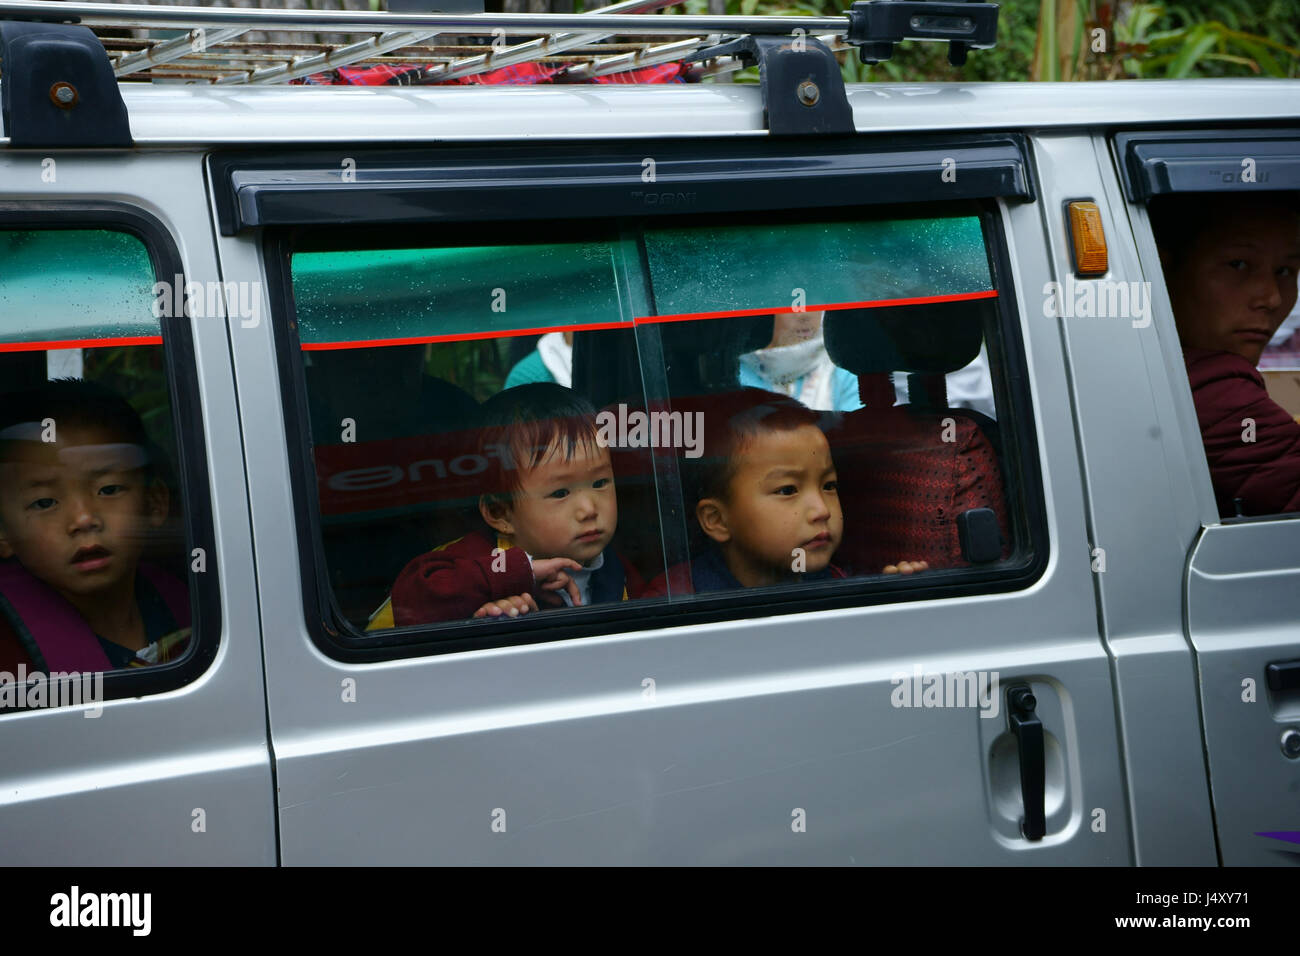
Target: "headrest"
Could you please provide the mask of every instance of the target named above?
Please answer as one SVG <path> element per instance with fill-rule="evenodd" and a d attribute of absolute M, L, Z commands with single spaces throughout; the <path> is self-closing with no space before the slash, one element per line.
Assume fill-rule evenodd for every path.
<path fill-rule="evenodd" d="M 825 312 L 823 331 L 826 348 L 833 363 L 859 376 L 894 371 L 946 374 L 969 365 L 979 354 L 986 322 L 993 318 L 993 299 L 931 304 L 835 310 Z"/>
<path fill-rule="evenodd" d="M 762 315 L 732 317 L 686 322 L 669 322 L 658 325 L 668 372 L 670 391 L 674 394 L 735 389 L 738 378 L 741 355 L 763 348 L 771 341 L 774 327 L 774 316 Z"/>
<path fill-rule="evenodd" d="M 340 421 L 350 417 L 358 424 L 360 442 L 416 435 L 429 435 L 462 429 L 478 405 L 468 393 L 452 383 L 425 374 L 424 345 L 375 348 L 328 349 L 303 353 L 308 357 L 305 372 L 314 443 L 332 445 L 340 441 Z"/>

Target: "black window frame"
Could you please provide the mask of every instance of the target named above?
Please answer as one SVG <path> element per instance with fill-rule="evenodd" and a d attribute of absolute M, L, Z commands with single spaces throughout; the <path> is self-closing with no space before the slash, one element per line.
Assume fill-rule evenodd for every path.
<path fill-rule="evenodd" d="M 192 551 L 206 541 L 204 573 L 186 572 L 191 608 L 190 650 L 180 660 L 138 668 L 103 671 L 103 701 L 155 695 L 185 687 L 208 670 L 216 656 L 222 633 L 219 563 L 215 542 L 206 434 L 204 430 L 190 316 L 160 316 L 164 366 L 176 438 L 177 481 L 184 500 L 183 516 L 186 538 L 185 567 L 192 567 Z M 186 281 L 178 244 L 161 220 L 139 206 L 115 201 L 44 200 L 36 201 L 4 200 L 0 202 L 0 229 L 41 231 L 96 230 L 126 233 L 140 240 L 147 251 L 156 282 Z M 18 712 L 24 708 L 14 707 L 4 713 Z"/>
<path fill-rule="evenodd" d="M 688 602 L 654 600 L 554 611 L 502 621 L 454 621 L 369 632 L 359 631 L 341 615 L 329 583 L 321 530 L 304 369 L 293 298 L 289 256 L 299 248 L 428 247 L 428 222 L 393 225 L 283 225 L 261 227 L 263 262 L 269 289 L 292 489 L 304 615 L 308 634 L 324 655 L 347 663 L 366 663 L 608 635 L 674 626 L 688 626 L 845 608 L 1011 592 L 1031 587 L 1044 574 L 1050 555 L 1040 458 L 1017 295 L 998 198 L 935 196 L 930 199 L 938 210 L 955 204 L 978 208 L 997 302 L 999 342 L 1008 411 L 1017 411 L 1015 419 L 999 420 L 1004 438 L 1000 462 L 1008 489 L 1008 523 L 1015 543 L 1026 546 L 997 568 L 966 567 L 911 576 L 869 577 L 695 596 Z M 547 222 L 547 227 L 599 220 L 626 222 L 633 218 L 598 212 L 579 218 Z M 789 201 L 766 203 L 751 199 L 744 212 L 776 212 L 791 208 Z M 819 201 L 794 207 L 811 214 L 829 204 Z M 841 203 L 838 208 L 883 206 L 879 203 Z M 675 217 L 657 214 L 653 222 L 660 225 Z M 960 580 L 934 580 L 955 571 Z"/>
<path fill-rule="evenodd" d="M 517 222 L 574 218 L 575 199 L 595 217 L 619 218 L 689 212 L 722 214 L 748 208 L 790 209 L 914 201 L 1000 196 L 1034 202 L 1037 191 L 1032 156 L 1024 133 L 995 131 L 765 138 L 757 148 L 754 140 L 738 137 L 503 144 L 447 143 L 430 148 L 385 148 L 360 144 L 268 150 L 220 150 L 209 154 L 207 165 L 219 233 L 231 237 L 251 228 L 296 225 L 428 225 L 475 221 Z M 656 177 L 649 189 L 643 177 L 645 158 L 655 159 Z M 957 163 L 955 179 L 942 179 L 945 158 Z M 755 208 L 752 187 L 760 183 L 766 199 Z M 346 182 L 341 174 L 348 160 L 354 165 Z"/>
<path fill-rule="evenodd" d="M 1300 124 L 1272 123 L 1265 126 L 1255 125 L 1238 127 L 1226 124 L 1165 126 L 1149 129 L 1124 128 L 1111 134 L 1109 138 L 1126 199 L 1130 202 L 1146 204 L 1155 196 L 1191 192 L 1214 192 L 1300 190 L 1300 164 L 1293 155 L 1284 161 L 1269 155 L 1267 162 L 1277 167 L 1278 182 L 1290 184 L 1268 187 L 1268 179 L 1245 185 L 1234 175 L 1225 180 L 1220 169 L 1211 169 L 1226 163 L 1233 167 L 1247 154 L 1222 148 L 1232 143 L 1253 141 L 1267 148 L 1268 144 L 1300 137 Z M 1197 176 L 1201 177 L 1198 188 L 1191 188 Z"/>

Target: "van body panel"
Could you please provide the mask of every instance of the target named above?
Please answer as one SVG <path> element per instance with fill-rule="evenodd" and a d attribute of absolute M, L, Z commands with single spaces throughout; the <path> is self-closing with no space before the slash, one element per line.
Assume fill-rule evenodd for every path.
<path fill-rule="evenodd" d="M 1146 205 L 1129 204 L 1132 229 L 1123 231 L 1124 242 L 1135 241 L 1153 290 L 1154 326 L 1163 348 L 1166 384 L 1155 393 L 1174 406 L 1176 427 L 1164 431 L 1181 435 L 1182 454 L 1170 451 L 1168 468 L 1190 487 L 1191 501 L 1181 489 L 1168 511 L 1183 514 L 1186 528 L 1204 527 L 1189 549 L 1183 580 L 1183 620 L 1188 643 L 1194 650 L 1196 681 L 1219 862 L 1228 865 L 1294 864 L 1300 858 L 1286 838 L 1266 834 L 1294 833 L 1298 763 L 1281 751 L 1281 732 L 1300 723 L 1300 710 L 1293 692 L 1275 692 L 1266 685 L 1265 665 L 1300 658 L 1295 630 L 1300 613 L 1297 567 L 1300 560 L 1300 524 L 1293 516 L 1221 521 Z M 1196 131 L 1173 129 L 1150 135 L 1149 143 L 1170 143 L 1168 149 L 1152 146 L 1149 156 L 1203 173 L 1216 162 L 1191 163 L 1182 147 L 1191 137 L 1201 144 L 1191 156 L 1237 158 L 1254 154 L 1262 137 L 1270 142 L 1269 156 L 1294 162 L 1299 133 L 1266 129 Z M 1116 136 L 1112 149 L 1117 176 L 1123 173 L 1125 136 Z M 1250 190 L 1255 184 L 1220 182 L 1215 188 Z M 1276 169 L 1261 155 L 1262 178 Z M 1181 185 L 1201 186 L 1204 177 L 1187 179 Z"/>
<path fill-rule="evenodd" d="M 415 87 L 211 86 L 127 83 L 120 85 L 137 145 L 428 142 L 447 140 L 520 141 L 554 139 L 598 139 L 716 135 L 767 136 L 758 84 Z M 846 91 L 857 131 L 866 133 L 1075 128 L 1256 120 L 1295 121 L 1295 81 L 1264 79 L 1219 79 L 1211 80 L 1144 80 L 1139 83 L 1007 83 L 848 84 Z"/>
<path fill-rule="evenodd" d="M 1173 323 L 1169 313 L 1153 317 L 1134 248 L 1117 210 L 1117 183 L 1101 142 L 1086 135 L 1042 134 L 1034 139 L 1043 194 L 1041 211 L 1055 281 L 1067 288 L 1093 285 L 1095 312 L 1114 312 L 1109 292 L 1121 284 L 1140 301 L 1120 314 L 1086 314 L 1086 300 L 1076 291 L 1075 315 L 1044 316 L 1046 292 L 1040 322 L 1057 327 L 1069 357 L 1069 380 L 1087 485 L 1088 527 L 1086 539 L 1063 543 L 1091 557 L 1099 617 L 1113 661 L 1138 862 L 1159 865 L 1203 865 L 1214 862 L 1214 839 L 1203 757 L 1194 729 L 1199 727 L 1192 656 L 1181 631 L 1182 568 L 1200 525 L 1178 463 L 1187 456 L 1173 406 L 1156 329 Z M 1108 241 L 1109 272 L 1095 281 L 1074 279 L 1065 204 L 1078 198 L 1098 203 Z M 1183 781 L 1174 795 L 1171 780 Z M 1170 733 L 1171 722 L 1185 732 Z"/>
<path fill-rule="evenodd" d="M 1296 81 L 1213 80 L 1110 83 L 854 84 L 846 90 L 858 133 L 1026 132 L 1032 156 L 1033 201 L 995 200 L 1009 271 L 995 282 L 1015 298 L 1030 404 L 1005 413 L 1032 416 L 1042 500 L 1024 502 L 1046 525 L 1042 575 L 1017 590 L 893 602 L 681 625 L 671 602 L 638 612 L 654 619 L 592 635 L 357 663 L 331 657 L 317 609 L 305 607 L 302 537 L 282 386 L 261 228 L 220 236 L 217 185 L 204 176 L 208 146 L 332 149 L 375 144 L 498 143 L 526 161 L 535 142 L 768 137 L 758 85 L 402 88 L 230 87 L 123 84 L 136 149 L 56 151 L 58 179 L 42 180 L 44 152 L 0 148 L 0 229 L 9 202 L 119 202 L 156 216 L 172 238 L 189 281 L 245 284 L 262 320 L 223 313 L 191 318 L 214 534 L 206 553 L 221 582 L 221 640 L 209 670 L 177 690 L 108 702 L 94 721 L 83 706 L 0 715 L 0 855 L 6 863 L 96 865 L 715 864 L 1293 865 L 1300 766 L 1278 747 L 1284 729 L 1300 729 L 1300 692 L 1270 690 L 1265 665 L 1300 659 L 1300 518 L 1220 522 L 1145 205 L 1126 203 L 1111 131 L 1253 123 L 1272 128 L 1296 122 Z M 1032 688 L 1046 735 L 1046 838 L 1025 840 L 1016 742 L 1008 727 L 1006 689 L 1016 683 Z M 1144 297 L 1146 314 L 1047 316 L 1047 283 L 1106 283 Z M 1065 202 L 1096 201 L 1109 245 L 1109 272 L 1095 280 L 1073 279 Z M 988 705 L 927 706 L 909 699 L 923 676 L 956 674 L 995 691 Z"/>
<path fill-rule="evenodd" d="M 1030 388 L 1043 477 L 1049 553 L 1043 576 L 1021 591 L 672 627 L 673 607 L 653 608 L 663 628 L 369 663 L 336 662 L 312 639 L 300 591 L 301 567 L 274 338 L 267 327 L 231 335 L 246 440 L 263 622 L 273 747 L 276 757 L 282 862 L 289 864 L 546 863 L 911 863 L 1124 864 L 1133 862 L 1108 660 L 1101 642 L 1087 552 L 1057 544 L 1084 537 L 1084 508 L 1070 406 L 1062 389 L 1063 357 L 1056 330 L 1033 320 L 1022 262 L 1000 284 L 1019 287 L 1019 322 L 1034 369 Z M 1018 763 L 1002 697 L 1011 682 L 1028 682 L 1037 696 L 1047 735 L 1047 837 L 1033 844 L 1022 836 Z M 955 672 L 998 675 L 997 716 L 982 717 L 976 707 L 898 707 L 898 693 L 913 676 Z M 225 277 L 264 275 L 254 234 L 217 239 Z M 1032 206 L 1013 213 L 1041 236 Z M 1028 258 L 1040 287 L 1045 258 Z M 1104 829 L 1094 827 L 1096 807 L 1108 810 Z"/>
<path fill-rule="evenodd" d="M 1297 792 L 1300 788 L 1300 761 L 1286 756 L 1280 746 L 1281 733 L 1288 728 L 1300 729 L 1300 691 L 1272 691 L 1264 673 L 1268 663 L 1300 660 L 1300 519 L 1295 517 L 1218 525 L 1206 529 L 1192 555 L 1187 578 L 1187 628 L 1196 651 L 1206 744 L 1221 857 L 1224 865 L 1295 865 L 1300 859 L 1294 839 L 1297 825 Z M 1291 839 L 1268 834 L 1291 834 Z"/>

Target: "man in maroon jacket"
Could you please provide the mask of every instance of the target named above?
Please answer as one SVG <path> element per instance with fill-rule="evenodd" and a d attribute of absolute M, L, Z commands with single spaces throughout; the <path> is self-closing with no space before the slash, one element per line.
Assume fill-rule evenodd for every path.
<path fill-rule="evenodd" d="M 1297 273 L 1300 269 L 1300 204 L 1292 193 L 1228 194 L 1164 196 L 1152 202 L 1152 217 L 1220 513 L 1224 516 L 1272 514 L 1300 510 L 1300 423 L 1269 397 L 1257 366 L 1264 348 L 1297 301 Z"/>

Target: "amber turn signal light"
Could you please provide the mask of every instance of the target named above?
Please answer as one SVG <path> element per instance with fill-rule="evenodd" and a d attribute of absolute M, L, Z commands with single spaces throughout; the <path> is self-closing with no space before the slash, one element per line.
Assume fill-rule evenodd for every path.
<path fill-rule="evenodd" d="M 1108 257 L 1105 237 L 1099 209 L 1096 203 L 1087 201 L 1075 201 L 1068 204 L 1068 213 L 1073 245 L 1074 268 L 1077 274 L 1084 275 L 1104 274 L 1108 269 Z"/>

